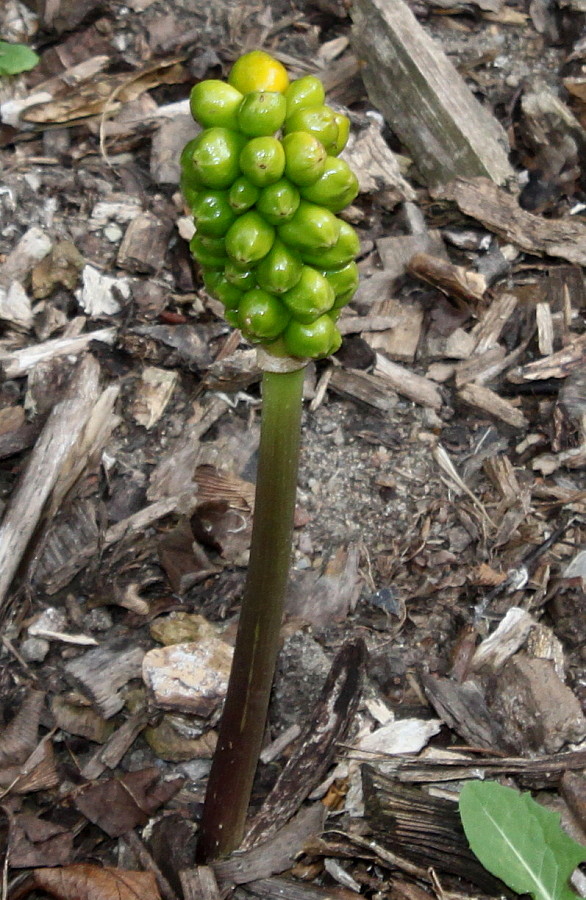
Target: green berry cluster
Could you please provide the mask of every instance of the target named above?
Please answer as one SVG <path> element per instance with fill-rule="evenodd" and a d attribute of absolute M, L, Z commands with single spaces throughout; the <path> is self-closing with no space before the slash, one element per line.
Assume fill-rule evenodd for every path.
<path fill-rule="evenodd" d="M 190 99 L 191 112 L 204 131 L 186 145 L 181 156 L 181 188 L 197 229 L 189 248 L 200 266 L 206 290 L 224 304 L 226 320 L 240 329 L 246 338 L 276 355 L 319 358 L 337 351 L 342 340 L 335 323 L 342 307 L 351 299 L 359 283 L 355 259 L 360 245 L 355 230 L 336 215 L 358 195 L 358 181 L 346 162 L 337 157 L 348 140 L 349 120 L 326 105 L 324 89 L 320 79 L 310 75 L 291 82 L 283 66 L 263 51 L 253 51 L 237 59 L 226 82 L 208 79 L 193 86 Z"/>

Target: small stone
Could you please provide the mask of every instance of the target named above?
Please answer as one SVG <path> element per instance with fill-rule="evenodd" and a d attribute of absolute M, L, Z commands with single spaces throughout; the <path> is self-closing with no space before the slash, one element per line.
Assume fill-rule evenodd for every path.
<path fill-rule="evenodd" d="M 43 635 L 45 632 L 58 633 L 66 632 L 68 624 L 67 617 L 63 611 L 54 607 L 49 607 L 28 627 L 28 634 L 32 637 L 39 635 Z"/>
<path fill-rule="evenodd" d="M 109 630 L 113 625 L 113 621 L 111 613 L 107 609 L 98 607 L 89 611 L 84 618 L 84 627 L 92 631 L 105 632 Z"/>
<path fill-rule="evenodd" d="M 152 650 L 145 655 L 142 668 L 143 681 L 152 695 L 155 705 L 161 709 L 191 713 L 202 716 L 209 716 L 219 705 L 226 693 L 233 651 L 229 645 L 218 638 L 209 636 L 200 642 L 176 644 Z"/>
<path fill-rule="evenodd" d="M 189 642 L 198 642 L 217 635 L 217 628 L 200 615 L 180 611 L 156 618 L 151 625 L 150 631 L 152 638 L 165 646 Z"/>
<path fill-rule="evenodd" d="M 560 751 L 563 746 L 583 740 L 586 735 L 586 721 L 577 698 L 572 691 L 558 676 L 551 660 L 531 657 L 523 653 L 516 653 L 491 680 L 487 696 L 487 703 L 491 714 L 500 728 L 502 736 L 508 748 L 523 755 L 528 752 L 552 754 Z"/>
<path fill-rule="evenodd" d="M 109 242 L 114 243 L 118 243 L 122 239 L 123 233 L 122 229 L 118 225 L 114 224 L 110 224 L 105 227 L 103 232 L 104 236 Z"/>
<path fill-rule="evenodd" d="M 45 639 L 33 637 L 29 637 L 22 642 L 20 648 L 20 654 L 26 662 L 42 662 L 46 657 L 50 649 L 50 643 Z"/>

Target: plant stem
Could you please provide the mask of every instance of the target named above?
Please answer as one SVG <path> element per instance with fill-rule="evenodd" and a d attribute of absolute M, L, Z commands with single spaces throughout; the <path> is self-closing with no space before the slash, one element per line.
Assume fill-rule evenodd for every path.
<path fill-rule="evenodd" d="M 227 693 L 208 783 L 197 851 L 198 861 L 202 862 L 228 855 L 241 843 L 255 773 L 262 744 L 270 695 L 279 645 L 280 630 L 289 571 L 297 480 L 304 367 L 290 372 L 264 372 L 262 383 L 262 419 L 253 527 L 248 572 Z"/>

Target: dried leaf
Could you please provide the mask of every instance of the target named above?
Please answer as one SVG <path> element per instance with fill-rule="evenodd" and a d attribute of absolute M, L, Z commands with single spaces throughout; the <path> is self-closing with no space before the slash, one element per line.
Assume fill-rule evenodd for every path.
<path fill-rule="evenodd" d="M 121 777 L 91 784 L 75 797 L 75 807 L 92 822 L 97 825 L 111 837 L 117 837 L 128 832 L 138 825 L 144 825 L 155 811 L 169 800 L 182 786 L 184 780 L 180 778 L 165 782 L 159 782 L 160 770 L 154 768 L 128 773 Z"/>
<path fill-rule="evenodd" d="M 161 900 L 154 874 L 149 872 L 130 871 L 106 867 L 102 868 L 92 865 L 79 864 L 61 868 L 41 868 L 34 870 L 13 895 L 12 900 L 18 900 L 25 897 L 34 889 L 41 890 L 60 900 Z"/>

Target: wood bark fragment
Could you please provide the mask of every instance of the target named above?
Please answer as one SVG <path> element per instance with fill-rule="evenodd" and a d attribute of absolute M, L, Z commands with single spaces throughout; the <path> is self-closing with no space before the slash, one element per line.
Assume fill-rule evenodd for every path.
<path fill-rule="evenodd" d="M 358 370 L 334 368 L 329 379 L 328 387 L 342 396 L 347 396 L 371 406 L 383 413 L 388 413 L 395 407 L 398 398 L 396 392 L 390 389 L 382 378 Z"/>
<path fill-rule="evenodd" d="M 145 212 L 135 218 L 130 224 L 125 234 L 119 249 L 117 261 L 120 267 L 129 271 L 149 274 L 153 274 L 163 268 L 168 241 L 172 226 L 171 221 L 164 221 L 149 212 Z"/>
<path fill-rule="evenodd" d="M 512 427 L 522 429 L 528 427 L 528 422 L 523 413 L 511 403 L 487 387 L 477 384 L 470 383 L 463 386 L 458 392 L 459 399 L 468 404 L 504 422 Z"/>
<path fill-rule="evenodd" d="M 100 647 L 89 651 L 67 663 L 64 668 L 65 674 L 72 683 L 86 695 L 105 718 L 111 718 L 124 706 L 124 700 L 119 691 L 130 680 L 141 677 L 142 662 L 145 652 L 140 646 L 128 647 L 125 639 L 122 646 Z"/>
<path fill-rule="evenodd" d="M 355 51 L 364 62 L 362 74 L 372 102 L 381 111 L 391 128 L 407 146 L 419 171 L 430 185 L 446 182 L 458 176 L 487 176 L 501 184 L 513 174 L 506 153 L 506 139 L 500 124 L 478 102 L 448 58 L 424 30 L 406 4 L 399 0 L 354 0 L 352 11 L 353 24 L 352 39 Z"/>
<path fill-rule="evenodd" d="M 303 808 L 285 825 L 281 828 L 267 841 L 246 851 L 233 854 L 231 858 L 213 864 L 213 869 L 223 889 L 235 884 L 242 884 L 277 874 L 291 868 L 295 856 L 303 847 L 304 842 L 310 837 L 321 833 L 325 819 L 326 808 L 319 802 Z"/>
<path fill-rule="evenodd" d="M 410 260 L 418 253 L 426 253 L 441 259 L 445 258 L 447 263 L 447 255 L 440 232 L 432 230 L 403 235 L 395 235 L 379 238 L 376 242 L 376 248 L 383 264 L 385 276 L 392 276 L 393 281 L 407 273 Z M 375 273 L 375 277 L 383 278 L 383 273 Z"/>
<path fill-rule="evenodd" d="M 247 894 L 266 900 L 274 900 L 278 898 L 282 900 L 354 900 L 358 895 L 350 890 L 339 887 L 334 888 L 328 887 L 323 887 L 315 884 L 297 881 L 288 878 L 276 876 L 248 883 L 246 887 Z"/>
<path fill-rule="evenodd" d="M 360 638 L 345 643 L 335 657 L 320 696 L 315 712 L 301 734 L 297 745 L 261 810 L 251 822 L 243 842 L 243 849 L 252 847 L 270 833 L 283 826 L 326 773 L 333 759 L 337 743 L 343 740 L 356 710 L 361 696 L 366 647 Z"/>
<path fill-rule="evenodd" d="M 81 771 L 82 776 L 90 781 L 99 778 L 106 769 L 114 770 L 123 757 L 128 751 L 138 736 L 149 722 L 149 712 L 143 707 L 132 714 L 111 736 L 106 743 L 97 750 L 84 765 Z"/>
<path fill-rule="evenodd" d="M 586 359 L 586 334 L 573 338 L 564 348 L 549 356 L 507 372 L 507 380 L 517 384 L 537 380 L 543 380 L 551 378 L 564 378 L 572 372 L 582 368 Z"/>
<path fill-rule="evenodd" d="M 88 355 L 78 366 L 65 399 L 55 405 L 48 418 L 20 482 L 13 494 L 0 529 L 0 610 L 4 607 L 8 590 L 36 527 L 43 513 L 44 507 L 60 477 L 66 468 L 90 417 L 98 395 L 99 363 Z"/>
<path fill-rule="evenodd" d="M 538 334 L 538 345 L 540 353 L 545 356 L 553 354 L 554 348 L 554 331 L 552 314 L 550 305 L 546 302 L 540 302 L 536 304 L 536 318 Z"/>
<path fill-rule="evenodd" d="M 469 756 L 454 753 L 443 757 L 414 758 L 405 756 L 385 758 L 385 774 L 394 780 L 406 783 L 423 783 L 458 781 L 469 778 L 473 771 L 474 777 L 491 778 L 501 775 L 517 776 L 525 785 L 531 783 L 536 787 L 552 786 L 560 780 L 566 771 L 582 771 L 586 766 L 586 751 L 581 750 L 534 757 L 508 757 L 500 754 L 495 756 L 487 754 Z"/>
<path fill-rule="evenodd" d="M 380 378 L 401 395 L 420 405 L 437 409 L 441 408 L 443 402 L 438 386 L 426 377 L 418 375 L 406 368 L 390 361 L 380 354 L 377 354 L 374 375 Z"/>
<path fill-rule="evenodd" d="M 86 349 L 92 341 L 97 341 L 102 343 L 113 344 L 117 333 L 117 328 L 109 327 L 73 337 L 66 337 L 49 340 L 41 344 L 29 346 L 17 351 L 7 352 L 0 352 L 0 367 L 5 377 L 10 379 L 20 377 L 40 362 L 66 355 L 78 355 Z"/>
<path fill-rule="evenodd" d="M 506 293 L 494 299 L 490 305 L 484 312 L 472 331 L 475 342 L 474 353 L 480 355 L 494 348 L 497 344 L 503 330 L 518 304 L 518 299 L 514 294 Z"/>
<path fill-rule="evenodd" d="M 352 136 L 342 155 L 357 175 L 361 193 L 378 192 L 385 190 L 394 190 L 397 194 L 397 200 L 415 200 L 416 195 L 414 190 L 402 176 L 399 165 L 395 156 L 383 138 L 380 127 L 370 120 L 368 127 L 360 131 L 356 136 Z"/>
<path fill-rule="evenodd" d="M 221 900 L 221 896 L 214 871 L 210 866 L 200 866 L 194 869 L 182 870 L 179 875 L 183 892 L 184 900 Z"/>
<path fill-rule="evenodd" d="M 426 794 L 420 789 L 397 784 L 377 771 L 373 766 L 365 765 L 361 768 L 365 801 L 365 818 L 381 842 L 386 846 L 420 865 L 437 867 L 441 870 L 468 879 L 490 893 L 510 894 L 500 881 L 487 872 L 470 849 L 464 833 L 456 804 L 452 801 Z"/>
<path fill-rule="evenodd" d="M 481 301 L 487 288 L 486 279 L 477 272 L 456 265 L 444 259 L 436 257 L 428 253 L 418 252 L 408 261 L 407 272 L 412 276 L 418 278 L 432 285 L 457 301 L 461 301 L 466 307 L 468 303 Z"/>
<path fill-rule="evenodd" d="M 586 224 L 573 218 L 559 219 L 546 219 L 523 210 L 515 197 L 486 178 L 470 178 L 458 177 L 449 184 L 435 189 L 432 193 L 435 198 L 454 201 L 463 213 L 483 223 L 485 227 L 524 250 L 537 256 L 548 255 L 561 258 L 581 266 L 586 266 Z"/>

